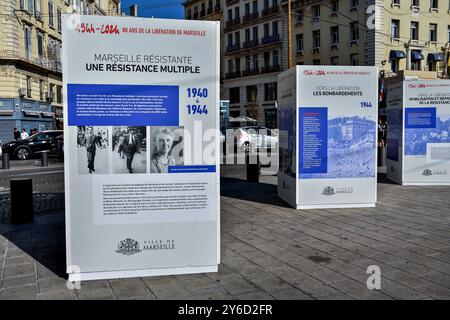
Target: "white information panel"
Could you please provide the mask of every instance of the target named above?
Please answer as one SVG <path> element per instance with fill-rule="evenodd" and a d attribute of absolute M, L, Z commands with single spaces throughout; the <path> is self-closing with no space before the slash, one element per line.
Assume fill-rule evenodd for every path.
<path fill-rule="evenodd" d="M 404 185 L 450 185 L 450 80 L 428 80 L 418 81 L 414 80 L 406 81 L 400 80 L 387 87 L 387 119 L 388 123 L 387 140 L 387 175 L 389 179 Z"/>
<path fill-rule="evenodd" d="M 377 166 L 377 132 L 376 128 L 377 114 L 377 94 L 378 80 L 376 67 L 312 66 L 297 66 L 279 75 L 278 82 L 278 126 L 280 131 L 279 146 L 280 165 L 278 176 L 278 192 L 280 197 L 297 209 L 357 207 L 375 206 L 376 200 Z"/>
<path fill-rule="evenodd" d="M 219 44 L 220 26 L 217 22 L 67 15 L 63 16 L 63 55 L 65 167 L 67 268 L 70 281 L 97 279 L 204 272 L 216 272 L 219 261 L 219 142 L 217 138 L 219 123 Z"/>

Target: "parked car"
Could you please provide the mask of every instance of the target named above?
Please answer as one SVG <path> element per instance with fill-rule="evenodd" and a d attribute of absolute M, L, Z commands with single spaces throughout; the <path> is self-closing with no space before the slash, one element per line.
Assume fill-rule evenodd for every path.
<path fill-rule="evenodd" d="M 278 146 L 278 135 L 276 131 L 262 126 L 245 126 L 247 127 L 237 128 L 235 135 L 236 141 L 238 148 L 247 151 L 259 149 L 276 149 Z"/>
<path fill-rule="evenodd" d="M 46 130 L 32 135 L 26 139 L 17 141 L 13 141 L 3 144 L 2 147 L 4 153 L 9 153 L 11 157 L 14 157 L 21 160 L 25 160 L 35 156 L 37 152 L 44 151 L 48 151 L 51 153 L 55 153 L 55 148 L 56 138 L 64 132 L 61 130 Z"/>

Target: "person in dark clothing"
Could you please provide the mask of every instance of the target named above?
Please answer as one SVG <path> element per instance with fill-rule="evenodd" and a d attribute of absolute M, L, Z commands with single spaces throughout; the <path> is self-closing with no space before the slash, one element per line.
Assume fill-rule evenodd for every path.
<path fill-rule="evenodd" d="M 18 141 L 19 139 L 20 141 L 20 131 L 16 128 L 14 128 L 14 140 Z"/>
<path fill-rule="evenodd" d="M 125 149 L 127 161 L 127 168 L 129 172 L 129 173 L 133 173 L 132 170 L 132 164 L 134 156 L 138 148 L 138 139 L 133 129 L 129 129 L 129 134 L 125 136 L 123 143 L 123 148 Z"/>

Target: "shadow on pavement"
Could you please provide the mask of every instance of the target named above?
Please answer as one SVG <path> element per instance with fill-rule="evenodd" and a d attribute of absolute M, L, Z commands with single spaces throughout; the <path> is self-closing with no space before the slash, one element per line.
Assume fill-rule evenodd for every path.
<path fill-rule="evenodd" d="M 221 196 L 223 196 L 243 200 L 255 202 L 263 204 L 267 204 L 288 208 L 290 206 L 278 197 L 277 186 L 273 184 L 263 183 L 249 183 L 242 179 L 222 177 L 221 180 Z"/>

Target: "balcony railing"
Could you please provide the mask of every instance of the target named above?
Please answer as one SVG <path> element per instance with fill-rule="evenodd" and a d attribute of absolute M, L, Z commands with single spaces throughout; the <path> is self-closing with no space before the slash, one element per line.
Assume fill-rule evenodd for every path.
<path fill-rule="evenodd" d="M 259 18 L 259 12 L 253 12 L 253 13 L 246 15 L 243 16 L 243 22 L 245 22 L 253 20 Z"/>
<path fill-rule="evenodd" d="M 279 6 L 271 6 L 273 7 L 269 7 L 262 10 L 262 15 L 263 17 L 269 15 L 276 13 L 280 12 L 279 11 Z"/>
<path fill-rule="evenodd" d="M 240 49 L 240 45 L 241 44 L 237 43 L 233 45 L 228 45 L 226 48 L 226 52 L 231 52 L 236 51 Z"/>
<path fill-rule="evenodd" d="M 261 43 L 264 44 L 266 44 L 276 42 L 280 40 L 279 38 L 279 34 L 273 34 L 275 35 L 266 36 L 261 39 Z"/>
<path fill-rule="evenodd" d="M 226 0 L 226 4 L 227 6 L 231 6 L 231 5 L 239 3 L 240 0 Z"/>
<path fill-rule="evenodd" d="M 230 72 L 225 74 L 225 78 L 228 79 L 238 78 L 241 77 L 241 71 L 237 71 L 233 72 Z"/>
<path fill-rule="evenodd" d="M 248 68 L 250 69 L 246 69 L 243 71 L 243 75 L 244 77 L 248 76 L 251 76 L 260 74 L 260 72 L 259 68 Z"/>
<path fill-rule="evenodd" d="M 243 48 L 248 48 L 253 47 L 258 45 L 259 43 L 258 39 L 252 39 L 254 40 L 245 41 L 243 44 Z"/>
<path fill-rule="evenodd" d="M 226 27 L 229 27 L 240 24 L 240 17 L 226 21 Z"/>
<path fill-rule="evenodd" d="M 19 54 L 19 52 L 12 50 L 4 50 L 0 51 L 0 59 L 15 59 L 19 60 L 24 61 L 31 64 L 42 67 L 49 70 L 60 72 L 62 72 L 61 63 L 61 62 L 56 60 L 43 58 L 44 57 L 34 58 L 29 58 L 24 55 Z"/>
<path fill-rule="evenodd" d="M 280 65 L 266 65 L 268 66 L 264 66 L 261 68 L 261 72 L 262 74 L 267 73 L 277 72 L 281 71 L 281 69 Z"/>

